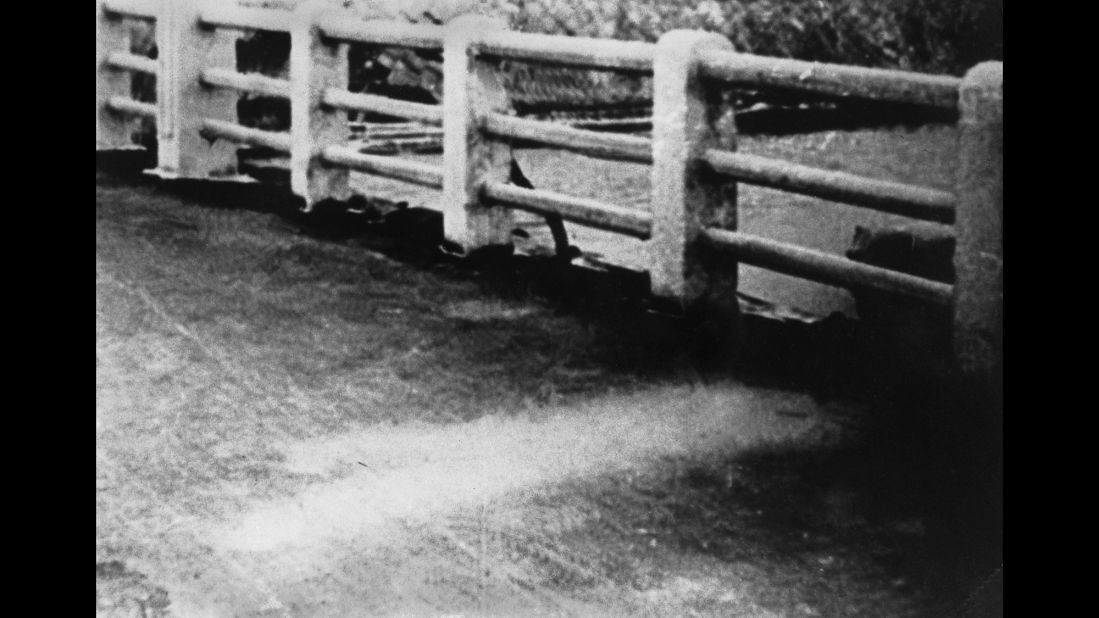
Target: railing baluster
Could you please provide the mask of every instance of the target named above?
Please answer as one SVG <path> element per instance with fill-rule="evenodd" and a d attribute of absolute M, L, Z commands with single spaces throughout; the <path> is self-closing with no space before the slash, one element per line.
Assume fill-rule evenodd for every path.
<path fill-rule="evenodd" d="M 960 88 L 960 163 L 957 210 L 955 227 L 957 238 L 954 262 L 956 271 L 954 319 L 955 325 L 954 343 L 956 355 L 962 370 L 981 379 L 996 378 L 995 373 L 1002 369 L 1003 253 L 1003 62 L 991 62 L 979 64 L 967 73 Z"/>
<path fill-rule="evenodd" d="M 108 103 L 112 97 L 123 96 L 129 98 L 131 94 L 132 72 L 108 66 L 107 60 L 112 53 L 129 52 L 131 43 L 131 32 L 120 16 L 106 12 L 101 2 L 97 0 L 96 5 L 96 150 L 124 149 L 135 148 L 131 136 L 133 132 L 139 125 L 140 119 L 130 115 L 124 115 L 112 110 Z"/>
<path fill-rule="evenodd" d="M 235 34 L 205 27 L 199 22 L 199 3 L 194 0 L 170 0 L 162 3 L 156 31 L 159 50 L 157 86 L 158 110 L 158 175 L 167 178 L 212 178 L 237 180 L 237 145 L 225 140 L 207 141 L 201 134 L 204 118 L 235 123 L 237 119 L 236 105 L 240 95 L 231 90 L 204 86 L 199 79 L 205 67 L 235 68 Z"/>
<path fill-rule="evenodd" d="M 702 229 L 709 227 L 736 229 L 736 184 L 706 171 L 701 157 L 710 148 L 735 150 L 736 140 L 731 106 L 722 101 L 720 92 L 707 88 L 700 78 L 698 58 L 702 50 L 731 49 L 731 43 L 721 35 L 679 29 L 663 35 L 658 43 L 654 64 L 653 165 L 651 175 L 653 228 L 648 252 L 653 294 L 677 299 L 689 306 L 705 299 L 735 307 L 737 267 L 726 263 L 719 270 L 700 254 L 705 248 L 698 242 Z"/>
<path fill-rule="evenodd" d="M 294 193 L 304 199 L 306 210 L 319 201 L 329 198 L 343 200 L 351 196 L 348 168 L 325 165 L 321 154 L 326 147 L 340 145 L 347 141 L 350 131 L 347 112 L 323 105 L 323 93 L 328 88 L 347 89 L 349 72 L 347 44 L 324 39 L 316 22 L 328 4 L 325 0 L 315 0 L 296 10 L 291 31 L 290 77 L 291 129 L 291 187 Z"/>
<path fill-rule="evenodd" d="M 476 50 L 481 33 L 505 28 L 502 23 L 475 15 L 461 16 L 449 23 L 444 36 L 444 95 L 443 99 L 444 167 L 442 205 L 445 237 L 458 245 L 466 252 L 490 245 L 510 243 L 512 213 L 506 207 L 485 205 L 480 198 L 480 188 L 486 180 L 503 181 L 507 179 L 509 168 L 508 150 L 505 145 L 486 136 L 481 126 L 484 117 L 490 113 L 507 111 L 508 99 L 501 78 L 493 68 L 478 60 Z"/>

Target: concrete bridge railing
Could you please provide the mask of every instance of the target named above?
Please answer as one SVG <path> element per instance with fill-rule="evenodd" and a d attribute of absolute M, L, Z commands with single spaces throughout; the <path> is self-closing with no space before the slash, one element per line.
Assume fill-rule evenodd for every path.
<path fill-rule="evenodd" d="M 735 52 L 726 38 L 702 31 L 672 31 L 655 44 L 519 33 L 485 17 L 466 15 L 441 26 L 363 20 L 322 3 L 308 3 L 294 12 L 234 7 L 216 0 L 96 0 L 96 149 L 130 148 L 135 117 L 156 118 L 160 177 L 235 179 L 238 144 L 268 147 L 289 154 L 292 190 L 309 206 L 321 200 L 349 198 L 348 171 L 356 170 L 442 190 L 445 236 L 465 251 L 509 242 L 513 209 L 556 214 L 571 222 L 648 240 L 653 293 L 689 304 L 729 297 L 736 290 L 737 263 L 749 264 L 832 285 L 874 288 L 953 308 L 956 357 L 964 371 L 990 377 L 1002 364 L 1003 64 L 981 63 L 962 78 L 761 57 Z M 954 192 L 861 177 L 737 152 L 733 110 L 720 93 L 731 87 L 771 88 L 957 110 L 960 118 L 960 167 Z M 949 285 L 737 231 L 737 183 L 748 183 L 954 226 L 956 283 Z M 515 117 L 492 61 L 503 58 L 580 68 L 651 74 L 654 79 L 653 138 L 600 133 Z M 505 141 L 518 137 L 594 157 L 651 164 L 652 196 L 648 212 L 559 193 L 521 188 L 507 183 L 508 163 Z M 348 43 L 362 43 L 443 51 L 443 105 L 425 105 L 348 91 Z M 442 126 L 444 153 L 441 166 L 361 153 L 347 146 L 348 110 L 374 112 Z M 234 42 L 240 29 L 289 32 L 292 43 L 289 80 L 236 72 Z M 235 105 L 241 91 L 290 99 L 290 132 L 266 132 L 238 124 Z M 130 54 L 126 19 L 156 20 L 157 60 Z M 135 71 L 157 77 L 157 103 L 141 103 L 130 98 L 129 79 Z"/>

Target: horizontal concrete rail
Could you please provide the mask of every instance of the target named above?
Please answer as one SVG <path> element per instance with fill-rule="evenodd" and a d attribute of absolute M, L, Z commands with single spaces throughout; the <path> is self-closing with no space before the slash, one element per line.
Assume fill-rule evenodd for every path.
<path fill-rule="evenodd" d="M 104 12 L 127 17 L 133 17 L 145 19 L 156 19 L 160 10 L 160 2 L 153 0 L 106 0 L 103 2 Z"/>
<path fill-rule="evenodd" d="M 483 128 L 488 133 L 497 137 L 516 138 L 554 146 L 570 151 L 602 159 L 643 163 L 652 163 L 652 140 L 640 137 L 584 130 L 547 122 L 523 119 L 501 114 L 490 114 L 485 118 Z"/>
<path fill-rule="evenodd" d="M 203 119 L 201 133 L 205 138 L 223 138 L 233 142 L 269 148 L 283 152 L 290 152 L 291 139 L 288 133 L 266 131 L 245 127 L 235 123 L 211 119 Z"/>
<path fill-rule="evenodd" d="M 443 113 L 442 105 L 429 105 L 404 101 L 376 95 L 355 93 L 341 89 L 330 88 L 324 91 L 322 100 L 325 105 L 340 109 L 377 113 L 438 125 L 442 123 Z"/>
<path fill-rule="evenodd" d="M 948 284 L 929 280 L 903 273 L 858 262 L 841 257 L 744 233 L 710 228 L 702 230 L 702 239 L 713 247 L 729 253 L 737 261 L 821 283 L 842 287 L 866 287 L 907 296 L 945 306 L 951 306 L 954 288 Z"/>
<path fill-rule="evenodd" d="M 387 20 L 379 20 L 363 21 L 350 13 L 340 12 L 322 14 L 317 21 L 317 25 L 326 37 L 338 40 L 399 47 L 434 50 L 442 48 L 444 30 L 442 26 L 423 24 L 410 24 Z"/>
<path fill-rule="evenodd" d="M 107 102 L 107 107 L 114 111 L 137 116 L 156 118 L 158 112 L 156 104 L 140 102 L 128 97 L 118 96 L 113 96 Z"/>
<path fill-rule="evenodd" d="M 199 17 L 201 23 L 207 26 L 243 30 L 260 30 L 282 32 L 289 32 L 293 24 L 294 14 L 289 11 L 273 9 L 249 8 L 244 8 L 237 6 L 233 3 L 222 0 L 211 0 L 204 3 L 200 10 Z"/>
<path fill-rule="evenodd" d="M 711 149 L 704 154 L 703 159 L 717 172 L 747 183 L 820 198 L 894 214 L 941 223 L 954 222 L 956 198 L 953 193 L 936 189 L 868 178 L 844 172 L 832 171 L 749 154 Z"/>
<path fill-rule="evenodd" d="M 441 138 L 443 133 L 441 127 L 427 126 L 422 123 L 413 122 L 409 123 L 398 123 L 375 125 L 369 125 L 355 134 L 372 139 L 398 139 Z"/>
<path fill-rule="evenodd" d="M 652 217 L 648 212 L 613 205 L 593 200 L 575 197 L 547 191 L 527 189 L 504 183 L 488 182 L 482 186 L 481 197 L 489 202 L 540 214 L 556 214 L 567 220 L 589 227 L 618 233 L 641 239 L 648 239 L 651 233 Z"/>
<path fill-rule="evenodd" d="M 651 43 L 580 37 L 510 32 L 486 32 L 479 42 L 479 53 L 491 56 L 588 69 L 605 69 L 651 73 L 655 48 Z"/>
<path fill-rule="evenodd" d="M 275 97 L 288 98 L 290 94 L 291 84 L 288 80 L 269 77 L 258 73 L 240 73 L 231 69 L 217 68 L 203 69 L 201 76 L 201 81 L 208 85 Z"/>
<path fill-rule="evenodd" d="M 109 66 L 120 69 L 141 73 L 156 75 L 158 71 L 158 64 L 156 60 L 146 57 L 123 52 L 116 52 L 109 55 L 106 62 Z"/>
<path fill-rule="evenodd" d="M 723 50 L 704 51 L 699 61 L 702 74 L 710 78 L 722 80 L 733 86 L 757 87 L 772 87 L 826 95 L 929 106 L 954 110 L 957 106 L 960 79 L 956 77 L 793 60 L 752 55 Z"/>
<path fill-rule="evenodd" d="M 363 154 L 352 148 L 344 146 L 330 146 L 323 150 L 322 159 L 328 163 L 371 174 L 399 180 L 431 188 L 442 189 L 443 176 L 441 167 L 389 157 Z"/>

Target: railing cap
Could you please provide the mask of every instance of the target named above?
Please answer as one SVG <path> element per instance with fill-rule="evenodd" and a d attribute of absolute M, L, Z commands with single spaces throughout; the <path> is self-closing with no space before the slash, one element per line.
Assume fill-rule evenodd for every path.
<path fill-rule="evenodd" d="M 974 85 L 978 84 L 1002 88 L 1003 80 L 1003 61 L 987 61 L 976 65 L 967 71 L 963 80 L 963 85 Z"/>

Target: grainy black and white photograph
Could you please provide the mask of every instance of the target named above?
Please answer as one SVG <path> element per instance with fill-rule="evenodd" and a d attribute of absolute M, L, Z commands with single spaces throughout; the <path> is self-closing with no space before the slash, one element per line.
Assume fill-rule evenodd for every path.
<path fill-rule="evenodd" d="M 498 617 L 983 618 L 1003 615 L 1003 4 L 997 0 L 96 0 L 96 618 Z"/>

